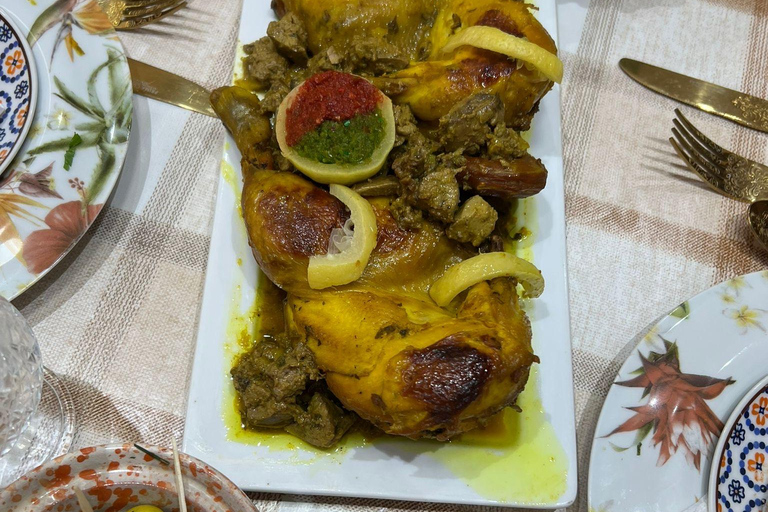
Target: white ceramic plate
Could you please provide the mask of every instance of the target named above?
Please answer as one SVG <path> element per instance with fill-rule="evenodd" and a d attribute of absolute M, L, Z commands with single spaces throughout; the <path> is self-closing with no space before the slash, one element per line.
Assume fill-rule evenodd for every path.
<path fill-rule="evenodd" d="M 550 173 L 545 191 L 527 202 L 527 209 L 536 213 L 525 221 L 534 228 L 533 258 L 547 280 L 546 290 L 529 311 L 532 319 L 534 349 L 542 360 L 537 376 L 525 390 L 522 440 L 518 445 L 509 437 L 497 442 L 462 441 L 445 444 L 388 437 L 363 446 L 350 441 L 333 453 L 319 452 L 295 440 L 278 442 L 268 436 L 240 436 L 231 422 L 222 418 L 233 415 L 233 392 L 228 373 L 232 363 L 232 347 L 242 325 L 231 320 L 247 314 L 253 302 L 258 271 L 247 242 L 245 229 L 238 210 L 241 178 L 239 167 L 240 156 L 231 140 L 227 143 L 219 186 L 187 415 L 184 450 L 215 465 L 244 489 L 279 492 L 549 508 L 568 506 L 576 495 L 576 455 L 568 305 L 566 279 L 565 226 L 560 118 L 560 91 L 558 86 L 545 97 L 534 123 L 530 153 L 542 159 Z M 244 44 L 264 36 L 268 23 L 275 18 L 266 1 L 245 0 L 239 39 Z M 555 0 L 540 1 L 537 16 L 550 33 L 556 36 Z M 284 448 L 290 443 L 297 447 L 291 451 Z"/>
<path fill-rule="evenodd" d="M 116 184 L 126 154 L 132 114 L 132 88 L 126 57 L 111 25 L 95 0 L 64 2 L 53 0 L 2 0 L 2 7 L 9 17 L 31 42 L 38 76 L 38 103 L 28 136 L 9 168 L 0 174 L 0 294 L 9 300 L 21 293 L 53 267 L 78 241 L 95 219 Z M 70 170 L 64 170 L 65 153 L 75 133 L 81 136 L 82 142 L 77 148 Z"/>
<path fill-rule="evenodd" d="M 0 7 L 0 175 L 11 164 L 12 160 L 21 148 L 31 126 L 37 103 L 38 87 L 34 55 L 24 34 L 12 20 L 10 14 L 4 14 L 4 10 Z"/>
<path fill-rule="evenodd" d="M 734 409 L 725 426 L 712 459 L 720 463 L 711 467 L 709 481 L 708 510 L 720 512 L 757 512 L 764 509 L 768 496 L 768 377 L 765 377 L 747 393 Z"/>
<path fill-rule="evenodd" d="M 589 510 L 607 512 L 681 512 L 704 498 L 708 489 L 710 460 L 724 421 L 748 390 L 765 375 L 768 358 L 768 270 L 736 278 L 711 288 L 682 304 L 654 326 L 624 363 L 605 401 L 597 426 L 593 443 L 589 473 Z"/>

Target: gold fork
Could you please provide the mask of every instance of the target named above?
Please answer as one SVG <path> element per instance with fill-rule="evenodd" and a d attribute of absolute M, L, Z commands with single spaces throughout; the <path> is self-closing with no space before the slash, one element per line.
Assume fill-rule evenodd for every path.
<path fill-rule="evenodd" d="M 675 109 L 676 118 L 672 130 L 674 136 L 669 139 L 676 152 L 689 168 L 714 190 L 730 198 L 749 203 L 748 220 L 750 227 L 765 249 L 768 250 L 768 167 L 731 152 L 716 144 L 692 125 L 679 109 Z"/>
<path fill-rule="evenodd" d="M 692 171 L 715 190 L 731 198 L 749 203 L 762 199 L 768 199 L 768 167 L 735 154 L 714 143 L 691 124 L 678 108 L 674 110 L 678 118 L 673 120 L 675 126 L 672 130 L 674 137 L 669 139 L 678 154 Z"/>
<path fill-rule="evenodd" d="M 118 30 L 128 30 L 138 28 L 150 23 L 158 21 L 177 12 L 187 4 L 187 0 L 97 0 L 100 6 L 106 14 L 111 24 Z"/>

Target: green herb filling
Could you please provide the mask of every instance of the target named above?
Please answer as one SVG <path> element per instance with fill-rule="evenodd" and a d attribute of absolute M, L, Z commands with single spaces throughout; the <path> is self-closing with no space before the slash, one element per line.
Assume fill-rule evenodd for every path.
<path fill-rule="evenodd" d="M 382 141 L 384 136 L 384 120 L 379 109 L 369 114 L 361 115 L 345 121 L 325 121 L 314 130 L 303 136 L 293 148 L 302 156 L 326 164 L 359 164 L 367 161 Z"/>

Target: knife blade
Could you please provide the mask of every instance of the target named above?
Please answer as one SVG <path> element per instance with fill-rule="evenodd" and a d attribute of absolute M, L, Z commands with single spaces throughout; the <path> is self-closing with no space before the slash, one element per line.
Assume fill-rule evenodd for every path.
<path fill-rule="evenodd" d="M 134 93 L 213 117 L 217 117 L 210 104 L 210 92 L 203 87 L 187 79 L 139 61 L 129 58 L 128 61 Z"/>
<path fill-rule="evenodd" d="M 620 68 L 631 78 L 654 92 L 707 112 L 759 131 L 768 132 L 768 101 L 711 83 L 631 59 L 624 58 L 619 61 Z"/>

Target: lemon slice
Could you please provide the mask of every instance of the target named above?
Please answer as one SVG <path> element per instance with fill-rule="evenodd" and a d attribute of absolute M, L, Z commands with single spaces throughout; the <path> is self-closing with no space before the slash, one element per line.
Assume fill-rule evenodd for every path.
<path fill-rule="evenodd" d="M 471 46 L 500 53 L 527 63 L 539 70 L 547 79 L 560 83 L 563 77 L 563 65 L 561 60 L 554 54 L 527 40 L 507 33 L 497 28 L 486 26 L 470 26 L 450 37 L 441 52 L 448 53 L 461 46 Z"/>
<path fill-rule="evenodd" d="M 511 254 L 502 252 L 493 252 L 478 255 L 461 262 L 449 268 L 430 288 L 429 293 L 433 300 L 440 306 L 446 306 L 462 291 L 482 281 L 504 276 L 513 277 L 521 284 L 527 297 L 539 297 L 544 289 L 544 280 L 540 272 L 532 263 Z"/>
<path fill-rule="evenodd" d="M 359 163 L 324 163 L 302 155 L 293 147 L 288 144 L 286 124 L 288 116 L 287 111 L 301 91 L 304 81 L 289 93 L 283 100 L 278 109 L 275 120 L 275 132 L 279 147 L 284 156 L 300 171 L 311 179 L 320 183 L 329 184 L 333 183 L 347 185 L 362 181 L 376 174 L 384 164 L 395 143 L 395 124 L 392 103 L 388 97 L 379 91 L 379 97 L 377 102 L 378 112 L 381 117 L 383 132 L 381 141 L 376 145 L 369 157 Z M 361 80 L 366 80 L 360 77 L 355 77 Z"/>
<path fill-rule="evenodd" d="M 319 289 L 347 284 L 356 280 L 362 275 L 377 241 L 377 227 L 375 213 L 370 203 L 364 198 L 346 186 L 335 184 L 331 184 L 330 193 L 344 203 L 351 212 L 350 220 L 354 227 L 354 231 L 346 236 L 335 245 L 340 246 L 341 252 L 334 254 L 329 253 L 325 255 L 311 256 L 309 260 L 308 273 L 308 282 L 311 289 Z"/>
<path fill-rule="evenodd" d="M 159 508 L 154 506 L 148 505 L 139 505 L 128 510 L 127 512 L 164 512 Z"/>

